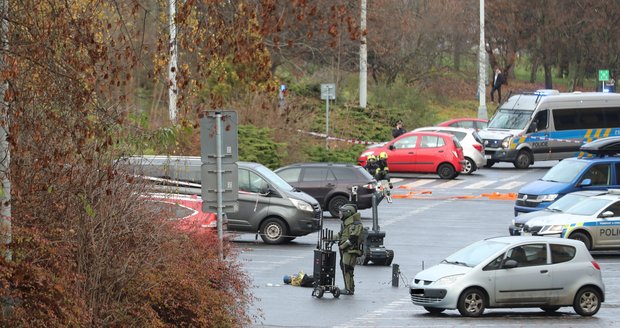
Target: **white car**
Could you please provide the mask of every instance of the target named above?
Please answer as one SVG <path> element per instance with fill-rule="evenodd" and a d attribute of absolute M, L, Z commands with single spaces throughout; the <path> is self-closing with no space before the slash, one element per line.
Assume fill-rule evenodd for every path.
<path fill-rule="evenodd" d="M 413 304 L 423 306 L 429 313 L 440 313 L 448 309 L 457 309 L 464 316 L 476 317 L 481 316 L 486 308 L 538 307 L 549 313 L 557 311 L 560 307 L 571 306 L 581 316 L 591 316 L 597 313 L 605 299 L 605 290 L 599 265 L 592 257 L 581 241 L 546 237 L 531 237 L 511 236 L 481 240 L 464 248 L 449 256 L 439 264 L 416 274 L 410 286 L 410 293 Z"/>
<path fill-rule="evenodd" d="M 455 136 L 459 141 L 463 148 L 463 152 L 465 159 L 465 163 L 461 172 L 464 174 L 470 174 L 487 164 L 486 163 L 485 152 L 482 139 L 474 129 L 435 126 L 433 127 L 424 127 L 413 130 L 416 131 L 432 131 L 451 134 Z"/>

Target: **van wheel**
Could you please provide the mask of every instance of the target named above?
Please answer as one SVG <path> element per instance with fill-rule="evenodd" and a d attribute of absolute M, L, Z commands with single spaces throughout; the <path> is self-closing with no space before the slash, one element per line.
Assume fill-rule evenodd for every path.
<path fill-rule="evenodd" d="M 532 155 L 529 151 L 525 150 L 521 150 L 517 155 L 517 156 L 513 164 L 516 168 L 521 169 L 527 169 L 530 165 L 532 162 Z"/>
<path fill-rule="evenodd" d="M 456 171 L 454 167 L 450 164 L 446 163 L 442 163 L 438 168 L 437 172 L 440 178 L 443 179 L 452 179 L 457 176 L 456 175 Z"/>
<path fill-rule="evenodd" d="M 590 237 L 586 234 L 582 232 L 574 232 L 576 233 L 572 233 L 568 238 L 570 239 L 582 241 L 585 245 L 589 252 L 591 250 L 592 244 Z"/>
<path fill-rule="evenodd" d="M 269 218 L 265 220 L 261 226 L 260 231 L 261 237 L 265 243 L 270 244 L 280 244 L 289 241 L 288 233 L 288 229 L 285 223 L 281 219 L 275 218 Z"/>
<path fill-rule="evenodd" d="M 462 173 L 467 175 L 471 174 L 478 169 L 475 162 L 470 158 L 465 157 L 465 163 L 461 172 Z"/>
<path fill-rule="evenodd" d="M 329 201 L 328 205 L 328 209 L 332 217 L 337 218 L 339 217 L 339 211 L 340 207 L 348 203 L 349 203 L 349 199 L 341 195 L 337 195 L 333 197 Z"/>

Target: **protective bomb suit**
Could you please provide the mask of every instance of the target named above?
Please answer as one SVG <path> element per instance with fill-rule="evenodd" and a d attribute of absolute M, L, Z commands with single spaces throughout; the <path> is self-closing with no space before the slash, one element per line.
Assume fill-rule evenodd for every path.
<path fill-rule="evenodd" d="M 341 293 L 344 295 L 353 295 L 355 287 L 354 280 L 354 269 L 357 259 L 362 253 L 361 247 L 363 228 L 361 217 L 354 205 L 350 204 L 345 204 L 340 209 L 340 219 L 342 220 L 341 229 L 337 236 L 340 253 L 340 266 L 342 271 L 345 284 L 345 290 Z"/>

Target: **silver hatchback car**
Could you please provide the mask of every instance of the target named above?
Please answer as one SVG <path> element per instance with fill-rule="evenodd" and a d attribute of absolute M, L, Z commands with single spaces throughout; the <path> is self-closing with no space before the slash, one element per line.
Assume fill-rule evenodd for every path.
<path fill-rule="evenodd" d="M 532 237 L 510 236 L 481 240 L 466 247 L 449 256 L 439 264 L 418 273 L 413 280 L 410 287 L 410 293 L 413 304 L 422 306 L 431 313 L 440 313 L 447 309 L 458 309 L 461 315 L 473 317 L 482 315 L 486 308 L 538 307 L 547 312 L 554 312 L 564 306 L 572 306 L 577 313 L 583 316 L 591 316 L 598 312 L 603 301 L 605 288 L 602 280 L 600 268 L 581 241 L 546 237 Z"/>

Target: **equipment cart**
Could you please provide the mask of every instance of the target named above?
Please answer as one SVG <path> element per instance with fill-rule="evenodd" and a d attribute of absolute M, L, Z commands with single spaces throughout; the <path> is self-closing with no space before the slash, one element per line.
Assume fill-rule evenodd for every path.
<path fill-rule="evenodd" d="M 312 294 L 313 297 L 322 298 L 325 292 L 331 293 L 335 299 L 340 296 L 340 289 L 335 285 L 336 261 L 336 252 L 332 250 L 333 244 L 335 243 L 333 231 L 328 229 L 321 229 L 319 236 L 319 241 L 317 245 L 317 249 L 314 250 L 314 264 L 313 268 L 314 288 Z"/>

